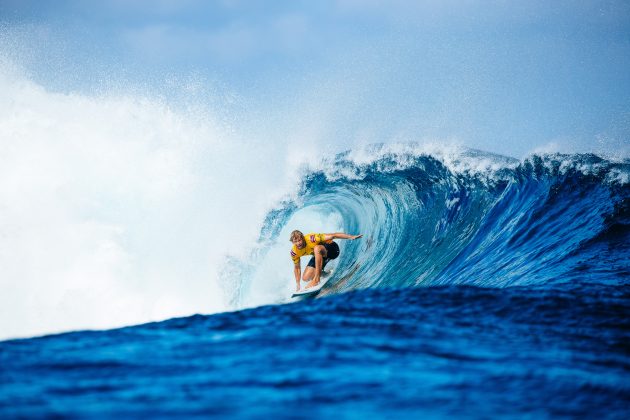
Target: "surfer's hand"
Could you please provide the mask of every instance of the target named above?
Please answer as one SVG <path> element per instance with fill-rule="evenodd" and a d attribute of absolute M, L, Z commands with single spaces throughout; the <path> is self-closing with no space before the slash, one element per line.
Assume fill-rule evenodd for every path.
<path fill-rule="evenodd" d="M 353 240 L 361 238 L 363 236 L 361 233 L 360 235 L 356 235 L 352 238 Z"/>

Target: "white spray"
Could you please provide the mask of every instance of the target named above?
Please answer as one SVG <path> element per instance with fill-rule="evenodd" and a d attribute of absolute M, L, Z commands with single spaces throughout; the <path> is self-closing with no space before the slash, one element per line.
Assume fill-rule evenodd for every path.
<path fill-rule="evenodd" d="M 107 328 L 198 313 L 210 313 L 228 309 L 224 292 L 217 283 L 217 272 L 228 254 L 238 256 L 249 252 L 259 233 L 264 214 L 292 179 L 287 173 L 296 165 L 287 165 L 285 146 L 246 139 L 231 127 L 215 122 L 211 111 L 184 112 L 170 108 L 164 101 L 142 96 L 116 95 L 93 96 L 52 93 L 22 76 L 20 72 L 5 63 L 0 68 L 0 322 L 0 339 L 87 328 Z"/>

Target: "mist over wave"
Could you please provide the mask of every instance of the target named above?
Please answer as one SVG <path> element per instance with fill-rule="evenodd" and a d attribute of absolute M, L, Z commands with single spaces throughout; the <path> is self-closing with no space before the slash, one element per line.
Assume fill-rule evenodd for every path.
<path fill-rule="evenodd" d="M 123 91 L 90 95 L 52 92 L 28 79 L 20 68 L 0 59 L 0 285 L 1 289 L 0 339 L 87 328 L 109 328 L 199 312 L 211 313 L 227 309 L 223 292 L 217 283 L 217 272 L 226 252 L 238 256 L 246 242 L 255 242 L 261 221 L 286 176 L 282 144 L 259 146 L 252 144 L 210 108 L 195 104 L 175 106 L 159 96 L 133 94 Z M 264 161 L 266 169 L 253 177 L 250 170 Z"/>
<path fill-rule="evenodd" d="M 360 150 L 351 150 L 324 161 L 320 167 L 306 170 L 299 195 L 268 214 L 260 240 L 267 248 L 252 256 L 255 261 L 237 281 L 234 275 L 226 277 L 242 286 L 231 297 L 236 307 L 284 301 L 293 286 L 291 261 L 288 257 L 288 233 L 295 228 L 305 231 L 344 231 L 365 234 L 363 241 L 340 241 L 341 257 L 333 263 L 334 278 L 320 296 L 364 288 L 466 284 L 485 287 L 532 286 L 571 282 L 626 283 L 630 273 L 627 259 L 630 227 L 630 162 L 624 159 L 613 161 L 587 154 L 565 155 L 559 154 L 533 155 L 521 161 L 475 150 L 409 144 L 405 145 L 379 145 Z"/>

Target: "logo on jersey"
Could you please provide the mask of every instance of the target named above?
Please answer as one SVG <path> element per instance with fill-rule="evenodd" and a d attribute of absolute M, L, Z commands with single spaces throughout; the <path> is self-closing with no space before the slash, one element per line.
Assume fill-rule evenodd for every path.
<path fill-rule="evenodd" d="M 314 235 L 310 235 L 310 241 L 314 243 L 315 241 L 316 243 L 316 235 L 312 234 Z"/>
<path fill-rule="evenodd" d="M 297 255 L 292 249 L 291 251 L 291 255 L 292 257 L 296 257 Z"/>

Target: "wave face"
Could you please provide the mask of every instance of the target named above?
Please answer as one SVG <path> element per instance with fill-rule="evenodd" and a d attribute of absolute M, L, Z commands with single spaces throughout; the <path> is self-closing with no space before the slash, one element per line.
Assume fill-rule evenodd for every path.
<path fill-rule="evenodd" d="M 446 155 L 442 153 L 422 153 L 409 149 L 393 151 L 383 146 L 375 146 L 368 154 L 369 158 L 358 158 L 351 152 L 339 154 L 318 169 L 307 172 L 304 176 L 298 199 L 288 202 L 268 215 L 262 234 L 262 242 L 270 244 L 284 231 L 298 228 L 308 232 L 309 226 L 290 226 L 299 212 L 336 213 L 340 218 L 339 228 L 348 232 L 365 234 L 364 240 L 340 242 L 342 250 L 332 283 L 321 295 L 363 288 L 423 286 L 463 284 L 490 287 L 537 285 L 578 281 L 613 283 L 626 282 L 630 276 L 629 256 L 630 196 L 629 184 L 630 164 L 627 160 L 614 162 L 592 155 L 535 155 L 521 161 L 472 150 Z"/>

